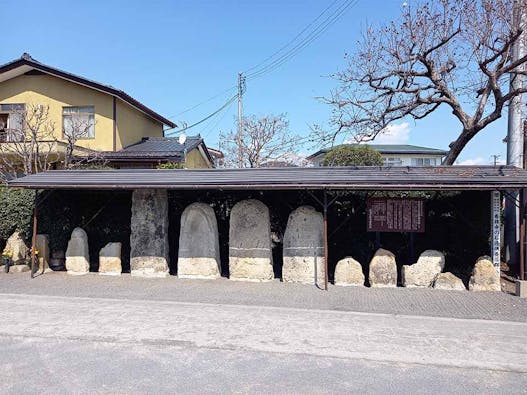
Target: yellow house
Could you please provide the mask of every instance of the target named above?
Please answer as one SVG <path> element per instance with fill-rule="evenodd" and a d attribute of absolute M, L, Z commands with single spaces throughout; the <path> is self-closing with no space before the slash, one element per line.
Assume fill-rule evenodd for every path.
<path fill-rule="evenodd" d="M 76 155 L 81 155 L 96 151 L 103 158 L 109 156 L 108 160 L 113 164 L 112 155 L 152 139 L 164 139 L 164 127 L 175 128 L 175 124 L 122 91 L 115 88 L 48 66 L 33 59 L 29 54 L 25 53 L 22 57 L 0 67 L 0 146 L 4 146 L 1 152 L 6 152 L 5 147 L 27 141 L 28 128 L 29 123 L 24 119 L 29 119 L 32 115 L 45 113 L 46 125 L 41 127 L 39 140 L 45 140 L 53 143 L 57 161 L 60 166 L 61 152 L 69 145 L 74 146 Z M 194 146 L 188 150 L 183 150 L 185 156 L 176 161 L 184 162 L 186 167 L 213 167 L 213 162 L 203 143 Z M 134 165 L 150 167 L 156 163 L 170 161 L 170 153 L 153 161 L 147 152 L 143 159 L 136 152 Z"/>

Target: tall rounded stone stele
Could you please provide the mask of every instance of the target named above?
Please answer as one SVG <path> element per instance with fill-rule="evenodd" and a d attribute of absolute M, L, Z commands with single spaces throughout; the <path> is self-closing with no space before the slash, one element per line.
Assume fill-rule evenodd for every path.
<path fill-rule="evenodd" d="M 130 268 L 132 276 L 153 277 L 166 277 L 169 273 L 168 261 L 169 257 L 168 228 L 168 206 L 167 191 L 159 189 L 146 189 L 144 190 L 134 190 L 132 196 L 130 250 Z"/>
<path fill-rule="evenodd" d="M 219 241 L 217 221 L 215 213 L 212 207 L 204 203 L 193 203 L 185 208 L 182 215 L 179 241 L 178 262 L 178 277 L 183 278 L 195 278 L 212 279 L 220 277 L 220 260 Z"/>
<path fill-rule="evenodd" d="M 229 229 L 229 265 L 230 279 L 242 281 L 270 281 L 274 278 L 272 260 L 270 218 L 269 211 L 266 205 L 258 200 L 251 199 L 237 202 L 231 211 Z"/>
<path fill-rule="evenodd" d="M 493 264 L 492 259 L 488 256 L 483 256 L 478 258 L 473 269 L 469 282 L 469 291 L 501 291 L 500 275 Z"/>
<path fill-rule="evenodd" d="M 323 215 L 310 206 L 301 206 L 294 210 L 289 216 L 283 242 L 283 256 L 282 279 L 286 282 L 296 282 L 310 284 L 323 284 L 325 279 L 325 268 L 323 234 Z"/>
<path fill-rule="evenodd" d="M 89 257 L 88 237 L 85 231 L 82 228 L 78 227 L 73 230 L 66 252 L 66 269 L 68 274 L 82 275 L 88 273 L 90 268 Z"/>
<path fill-rule="evenodd" d="M 392 252 L 381 248 L 377 250 L 369 265 L 369 281 L 371 287 L 397 287 L 397 268 L 395 256 Z"/>

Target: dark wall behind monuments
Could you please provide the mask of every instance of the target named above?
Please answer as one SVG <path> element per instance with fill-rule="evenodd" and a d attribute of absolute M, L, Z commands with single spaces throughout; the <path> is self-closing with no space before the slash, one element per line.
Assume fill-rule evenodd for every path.
<path fill-rule="evenodd" d="M 335 203 L 328 210 L 329 273 L 332 280 L 336 261 L 350 255 L 360 262 L 367 279 L 368 264 L 376 249 L 376 234 L 366 232 L 366 198 L 377 196 L 416 196 L 425 199 L 426 233 L 416 233 L 414 237 L 415 257 L 427 249 L 438 249 L 446 254 L 446 271 L 450 271 L 467 281 L 476 259 L 481 255 L 489 254 L 490 214 L 490 192 L 461 192 L 392 193 L 370 192 L 347 192 L 336 194 L 328 193 L 329 200 L 337 196 Z M 98 271 L 98 252 L 107 242 L 119 242 L 123 244 L 122 253 L 123 271 L 129 272 L 131 200 L 132 191 L 54 191 L 39 210 L 39 233 L 49 233 L 51 250 L 65 250 L 72 231 L 76 226 L 82 227 L 88 234 L 90 250 L 91 270 Z M 193 191 L 168 191 L 169 212 L 170 274 L 177 274 L 177 256 L 181 215 L 186 206 L 194 202 L 205 202 L 214 208 L 218 222 L 222 276 L 228 276 L 228 240 L 230 211 L 236 202 L 246 199 L 259 199 L 270 208 L 274 269 L 276 279 L 281 277 L 283 237 L 289 214 L 299 206 L 310 205 L 322 213 L 322 208 L 317 199 L 322 202 L 323 196 L 321 192 L 293 191 Z M 395 253 L 399 268 L 404 264 L 414 263 L 410 256 L 411 236 L 407 233 L 382 233 L 380 237 L 381 246 Z"/>

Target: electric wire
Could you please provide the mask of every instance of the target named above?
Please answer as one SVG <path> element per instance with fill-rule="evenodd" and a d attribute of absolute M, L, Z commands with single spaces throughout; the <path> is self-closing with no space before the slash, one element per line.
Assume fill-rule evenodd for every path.
<path fill-rule="evenodd" d="M 203 101 L 200 102 L 190 107 L 185 110 L 178 113 L 169 117 L 168 118 L 168 119 L 172 119 L 176 117 L 186 113 L 190 111 L 219 97 L 237 88 L 236 86 L 233 86 L 216 94 Z"/>
<path fill-rule="evenodd" d="M 274 70 L 290 60 L 324 33 L 351 7 L 356 5 L 359 0 L 345 0 L 339 7 L 300 42 L 298 43 L 287 52 L 270 63 L 246 76 L 248 80 L 256 79 Z"/>
<path fill-rule="evenodd" d="M 238 95 L 235 95 L 232 97 L 218 109 L 211 114 L 197 122 L 189 126 L 185 126 L 184 128 L 174 131 L 167 133 L 170 134 L 180 133 L 199 125 L 211 118 L 220 112 L 227 107 L 238 98 Z M 171 130 L 175 128 L 168 128 L 170 129 L 165 129 L 165 133 L 166 132 Z"/>

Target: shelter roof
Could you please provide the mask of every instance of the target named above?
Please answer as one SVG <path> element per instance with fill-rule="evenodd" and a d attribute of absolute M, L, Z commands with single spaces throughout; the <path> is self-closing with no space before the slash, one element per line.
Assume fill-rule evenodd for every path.
<path fill-rule="evenodd" d="M 98 170 L 63 170 L 49 171 L 20 178 L 9 181 L 9 186 L 39 189 L 143 189 L 161 188 L 185 190 L 201 189 L 236 190 L 300 190 L 304 189 L 363 190 L 497 190 L 518 189 L 527 187 L 527 171 L 510 166 L 446 166 L 424 167 L 383 167 L 296 167 L 245 169 L 192 169 L 164 170 L 142 169 Z"/>

